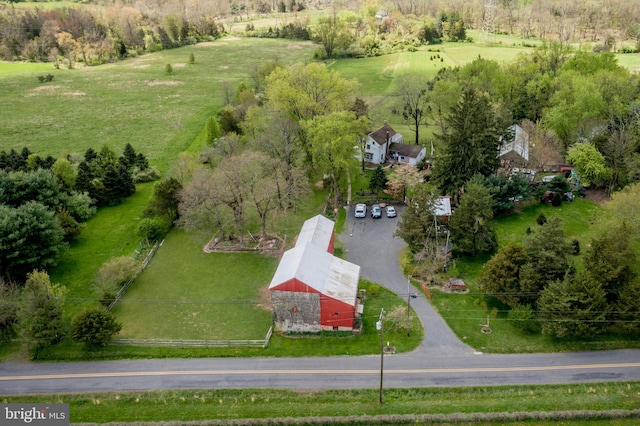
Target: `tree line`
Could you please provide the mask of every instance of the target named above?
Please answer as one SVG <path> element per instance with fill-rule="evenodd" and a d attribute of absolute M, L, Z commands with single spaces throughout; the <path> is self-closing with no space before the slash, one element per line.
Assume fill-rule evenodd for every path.
<path fill-rule="evenodd" d="M 99 206 L 116 204 L 136 191 L 134 182 L 158 178 L 156 170 L 150 167 L 144 155 L 136 152 L 128 143 L 120 157 L 110 147 L 104 146 L 97 152 L 90 148 L 84 155 L 72 154 L 55 159 L 50 156 L 42 158 L 25 147 L 20 153 L 14 151 L 0 151 L 0 251 L 0 277 L 23 284 L 27 274 L 34 270 L 47 270 L 54 265 L 69 243 L 81 233 L 83 223 L 93 216 Z"/>
<path fill-rule="evenodd" d="M 326 11 L 327 5 L 321 2 L 279 1 L 255 1 L 249 0 L 229 2 L 220 0 L 205 3 L 188 0 L 167 3 L 153 0 L 114 4 L 97 1 L 88 5 L 50 9 L 5 7 L 0 10 L 0 57 L 6 60 L 50 61 L 59 67 L 61 59 L 71 68 L 76 60 L 88 65 L 96 65 L 148 52 L 213 40 L 225 32 L 224 22 L 290 13 L 293 18 L 292 22 L 256 30 L 250 21 L 246 26 L 247 36 L 313 39 L 323 46 L 317 57 L 348 56 L 352 57 L 378 55 L 406 49 L 413 49 L 422 44 L 436 44 L 443 40 L 466 41 L 466 29 L 484 29 L 490 40 L 490 34 L 501 33 L 519 35 L 525 38 L 591 43 L 599 51 L 637 51 L 640 40 L 640 6 L 632 0 L 610 0 L 603 9 L 600 4 L 578 1 L 545 0 L 533 2 L 499 1 L 494 8 L 486 7 L 483 2 L 448 1 L 416 2 L 408 0 L 395 0 L 391 2 L 367 1 L 343 1 L 340 10 Z M 318 9 L 328 13 L 312 24 L 297 18 L 297 14 L 306 9 Z M 635 41 L 635 47 L 624 44 L 627 40 Z"/>

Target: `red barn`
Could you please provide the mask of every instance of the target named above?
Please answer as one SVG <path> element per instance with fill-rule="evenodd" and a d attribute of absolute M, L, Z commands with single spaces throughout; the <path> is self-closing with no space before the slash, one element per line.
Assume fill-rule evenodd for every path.
<path fill-rule="evenodd" d="M 274 315 L 275 330 L 280 331 L 307 332 L 318 332 L 322 330 L 353 330 L 359 302 L 357 295 L 360 267 L 332 255 L 334 237 L 332 221 L 321 216 L 317 216 L 305 223 L 295 247 L 285 252 L 282 257 L 269 287 Z"/>

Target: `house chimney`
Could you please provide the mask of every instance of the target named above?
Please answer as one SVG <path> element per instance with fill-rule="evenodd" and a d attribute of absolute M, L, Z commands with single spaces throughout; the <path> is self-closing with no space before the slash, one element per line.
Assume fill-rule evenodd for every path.
<path fill-rule="evenodd" d="M 385 142 L 386 142 L 385 153 L 385 158 L 389 158 L 390 152 L 390 145 L 389 141 L 390 137 L 389 135 L 389 131 L 387 129 L 386 133 L 386 137 Z M 385 123 L 386 125 L 386 120 Z"/>

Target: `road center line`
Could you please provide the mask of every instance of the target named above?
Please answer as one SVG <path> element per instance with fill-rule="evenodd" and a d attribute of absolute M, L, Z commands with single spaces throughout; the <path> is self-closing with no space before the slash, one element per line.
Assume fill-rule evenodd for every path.
<path fill-rule="evenodd" d="M 295 375 L 330 375 L 334 374 L 341 375 L 362 375 L 379 374 L 380 370 L 376 369 L 354 370 L 342 370 L 338 369 L 326 370 L 211 370 L 155 371 L 107 372 L 102 373 L 96 372 L 84 373 L 33 375 L 0 376 L 0 381 L 13 381 L 36 380 L 121 377 L 169 376 L 206 375 L 213 376 L 236 375 L 274 375 L 278 374 Z M 455 373 L 466 374 L 470 373 L 505 372 L 520 372 L 570 370 L 605 369 L 628 368 L 640 368 L 640 363 L 621 363 L 619 364 L 595 364 L 573 365 L 514 367 L 487 367 L 465 368 L 421 369 L 388 369 L 384 371 L 384 375 L 397 374 L 432 374 Z"/>

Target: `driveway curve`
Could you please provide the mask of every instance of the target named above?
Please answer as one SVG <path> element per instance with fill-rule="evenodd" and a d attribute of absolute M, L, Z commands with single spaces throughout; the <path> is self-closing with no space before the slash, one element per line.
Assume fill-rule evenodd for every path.
<path fill-rule="evenodd" d="M 397 207 L 398 217 L 388 219 L 384 213 L 382 218 L 374 219 L 370 217 L 362 218 L 355 218 L 353 208 L 348 210 L 347 217 L 343 231 L 338 237 L 343 244 L 346 256 L 350 262 L 360 265 L 362 277 L 383 286 L 403 298 L 407 298 L 407 277 L 403 275 L 400 264 L 400 256 L 406 245 L 401 238 L 394 236 L 399 221 L 403 212 L 403 207 Z M 474 349 L 460 341 L 444 320 L 435 310 L 422 293 L 418 291 L 418 297 L 411 300 L 411 306 L 419 317 L 425 332 L 425 337 L 422 342 L 412 355 L 439 356 L 460 356 L 474 353 Z M 410 287 L 411 292 L 415 291 L 415 287 Z"/>

